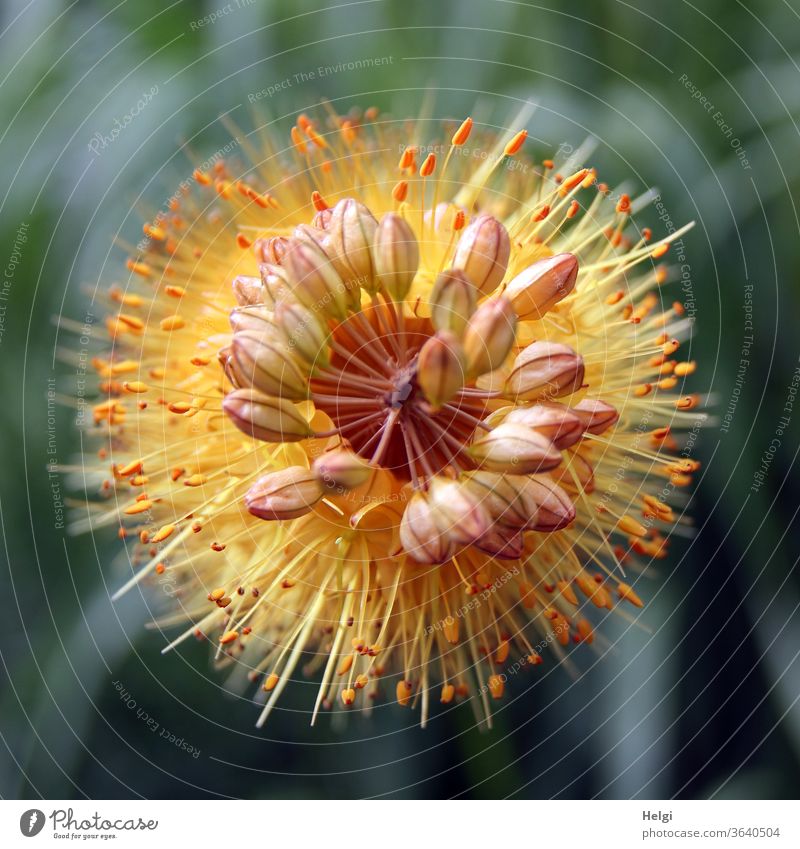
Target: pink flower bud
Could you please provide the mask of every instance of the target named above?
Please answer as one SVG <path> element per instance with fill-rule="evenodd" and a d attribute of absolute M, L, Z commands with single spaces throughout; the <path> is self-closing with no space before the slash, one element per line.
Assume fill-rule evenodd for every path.
<path fill-rule="evenodd" d="M 539 506 L 535 526 L 531 529 L 543 532 L 550 532 L 562 529 L 574 521 L 576 514 L 575 508 L 567 493 L 546 475 L 537 475 L 530 478 L 530 489 L 533 497 Z"/>
<path fill-rule="evenodd" d="M 502 296 L 485 302 L 480 305 L 468 323 L 464 336 L 464 347 L 468 374 L 472 377 L 479 376 L 496 370 L 503 364 L 515 343 L 517 319 L 509 301 Z"/>
<path fill-rule="evenodd" d="M 538 341 L 527 346 L 516 358 L 505 385 L 506 394 L 519 400 L 534 400 L 564 396 L 573 393 L 582 386 L 585 372 L 583 360 L 573 349 L 566 345 L 552 342 Z"/>
<path fill-rule="evenodd" d="M 619 413 L 612 405 L 599 399 L 584 398 L 572 408 L 572 412 L 579 418 L 586 432 L 593 434 L 600 434 L 616 423 L 619 419 Z"/>
<path fill-rule="evenodd" d="M 378 223 L 367 207 L 352 198 L 345 198 L 334 206 L 327 230 L 330 246 L 338 261 L 348 269 L 348 273 L 341 274 L 345 280 L 371 281 L 374 273 L 374 266 L 372 254 L 372 248 Z"/>
<path fill-rule="evenodd" d="M 237 373 L 246 383 L 267 394 L 292 400 L 305 399 L 308 395 L 308 378 L 300 369 L 296 361 L 284 343 L 279 343 L 256 331 L 246 330 L 235 333 L 233 337 L 233 356 L 235 360 Z"/>
<path fill-rule="evenodd" d="M 469 544 L 488 531 L 490 523 L 489 515 L 480 503 L 478 497 L 461 482 L 435 476 L 431 482 L 428 499 L 432 509 L 432 516 L 439 529 L 450 537 L 454 543 L 462 545 Z"/>
<path fill-rule="evenodd" d="M 280 236 L 266 239 L 261 239 L 256 242 L 256 258 L 266 263 L 279 265 L 289 245 L 289 239 L 285 237 Z"/>
<path fill-rule="evenodd" d="M 373 470 L 366 461 L 354 452 L 342 449 L 324 453 L 314 460 L 312 469 L 317 479 L 327 488 L 348 490 L 356 488 L 366 483 L 372 474 Z"/>
<path fill-rule="evenodd" d="M 314 312 L 331 315 L 343 321 L 347 315 L 347 290 L 341 278 L 322 249 L 310 241 L 302 241 L 293 240 L 289 249 L 283 259 L 283 267 L 287 270 L 288 283 L 292 293 L 299 302 Z"/>
<path fill-rule="evenodd" d="M 419 265 L 419 247 L 412 229 L 402 217 L 395 213 L 387 213 L 381 219 L 374 237 L 375 278 L 378 284 L 389 297 L 396 302 L 404 300 L 412 284 Z"/>
<path fill-rule="evenodd" d="M 578 262 L 573 254 L 563 253 L 537 261 L 513 278 L 504 289 L 503 293 L 511 302 L 518 317 L 523 320 L 540 319 L 557 303 L 569 294 L 574 287 L 578 271 Z"/>
<path fill-rule="evenodd" d="M 546 471 L 555 467 L 561 462 L 561 454 L 549 440 L 541 434 L 524 425 L 513 423 L 503 423 L 473 442 L 469 449 L 471 456 L 482 466 L 492 471 L 520 474 L 527 474 Z"/>
<path fill-rule="evenodd" d="M 546 403 L 525 407 L 519 407 L 512 410 L 503 421 L 520 423 L 532 428 L 546 437 L 560 450 L 567 448 L 574 444 L 582 437 L 584 428 L 578 416 L 568 408 L 558 403 Z"/>
<path fill-rule="evenodd" d="M 523 553 L 524 545 L 523 533 L 512 528 L 497 526 L 493 526 L 481 537 L 473 543 L 475 547 L 499 559 L 516 560 L 520 559 Z"/>
<path fill-rule="evenodd" d="M 222 405 L 223 410 L 231 420 L 242 432 L 259 440 L 267 442 L 293 442 L 311 437 L 313 433 L 308 423 L 290 401 L 270 396 L 248 387 L 235 390 L 227 395 L 223 400 Z"/>
<path fill-rule="evenodd" d="M 463 271 L 456 269 L 443 271 L 437 278 L 430 294 L 431 320 L 436 330 L 448 330 L 458 335 L 462 334 L 475 310 L 477 302 L 477 290 Z"/>
<path fill-rule="evenodd" d="M 301 466 L 292 466 L 281 470 L 269 473 L 258 479 L 245 495 L 245 504 L 249 512 L 256 517 L 267 520 L 288 520 L 300 517 L 310 512 L 312 507 L 324 496 L 324 489 L 315 477 L 311 470 Z"/>
<path fill-rule="evenodd" d="M 257 277 L 239 275 L 233 280 L 232 287 L 237 304 L 241 306 L 260 304 L 264 302 L 264 291 L 262 281 Z"/>
<path fill-rule="evenodd" d="M 528 477 L 524 475 L 502 474 L 484 470 L 466 472 L 462 479 L 466 486 L 476 494 L 481 504 L 488 512 L 494 522 L 517 529 L 525 529 L 535 522 L 538 506 L 528 489 Z"/>
<path fill-rule="evenodd" d="M 400 541 L 405 551 L 417 562 L 428 564 L 442 563 L 451 558 L 455 546 L 448 534 L 442 532 L 434 519 L 431 506 L 423 493 L 417 491 L 408 502 L 400 524 Z"/>
<path fill-rule="evenodd" d="M 282 299 L 275 306 L 275 319 L 282 329 L 290 350 L 295 352 L 305 361 L 313 366 L 326 366 L 329 360 L 327 344 L 329 335 L 328 329 L 316 314 L 300 304 L 288 299 Z"/>
<path fill-rule="evenodd" d="M 463 348 L 455 335 L 448 331 L 441 331 L 427 339 L 421 348 L 417 362 L 417 380 L 423 393 L 433 409 L 438 410 L 453 397 L 464 384 L 466 376 L 466 368 Z"/>
<path fill-rule="evenodd" d="M 477 217 L 465 228 L 458 242 L 452 267 L 463 269 L 476 287 L 483 294 L 491 293 L 501 283 L 506 271 L 510 254 L 510 241 L 506 229 L 496 218 L 484 214 Z"/>

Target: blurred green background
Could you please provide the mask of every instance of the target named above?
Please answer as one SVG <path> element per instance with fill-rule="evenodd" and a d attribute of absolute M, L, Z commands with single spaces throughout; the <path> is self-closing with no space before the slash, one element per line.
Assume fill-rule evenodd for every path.
<path fill-rule="evenodd" d="M 799 483 L 795 472 L 800 406 L 780 425 L 800 353 L 797 190 L 800 186 L 800 15 L 796 2 L 556 2 L 367 0 L 336 6 L 313 2 L 208 2 L 4 0 L 0 12 L 0 180 L 2 252 L 0 368 L 2 375 L 2 582 L 0 720 L 0 793 L 4 797 L 246 796 L 251 797 L 471 796 L 476 797 L 796 797 L 800 759 L 800 583 L 797 572 Z M 693 299 L 696 322 L 691 355 L 700 362 L 693 388 L 711 395 L 717 417 L 697 443 L 702 469 L 692 505 L 699 534 L 678 544 L 653 576 L 644 634 L 608 619 L 603 628 L 613 647 L 599 662 L 589 651 L 576 656 L 582 674 L 575 682 L 559 668 L 515 682 L 493 733 L 478 734 L 466 705 L 421 732 L 412 713 L 389 709 L 336 730 L 326 719 L 312 732 L 302 714 L 307 688 L 291 691 L 264 731 L 256 731 L 254 704 L 223 692 L 201 644 L 162 658 L 162 637 L 144 630 L 147 604 L 136 592 L 111 605 L 121 572 L 112 565 L 114 534 L 72 537 L 59 528 L 58 499 L 68 496 L 69 477 L 48 471 L 48 461 L 70 462 L 81 448 L 70 410 L 48 406 L 48 392 L 74 392 L 74 370 L 57 363 L 55 314 L 83 321 L 93 286 L 121 278 L 124 253 L 111 245 L 116 233 L 134 243 L 140 236 L 139 198 L 158 206 L 190 169 L 185 143 L 202 158 L 225 144 L 227 133 L 216 120 L 223 111 L 250 127 L 247 95 L 312 68 L 371 57 L 392 57 L 388 64 L 293 85 L 260 103 L 286 128 L 295 114 L 328 96 L 343 110 L 355 104 L 415 115 L 426 92 L 434 90 L 433 115 L 461 119 L 479 101 L 483 118 L 502 125 L 527 98 L 539 104 L 528 125 L 535 154 L 594 135 L 599 144 L 591 159 L 607 182 L 639 190 L 655 185 L 672 222 L 698 221 L 686 242 L 689 290 L 673 283 L 675 300 Z M 140 708 L 201 752 L 196 758 L 156 737 L 121 699 L 113 682 L 120 680 Z M 88 147 L 96 133 L 107 134 L 156 85 L 159 93 L 98 155 Z M 751 362 L 737 385 L 749 285 L 753 316 Z M 639 218 L 662 234 L 659 211 L 650 205 Z M 750 491 L 765 452 L 772 453 L 762 486 Z M 730 427 L 720 428 L 733 397 L 737 399 Z"/>

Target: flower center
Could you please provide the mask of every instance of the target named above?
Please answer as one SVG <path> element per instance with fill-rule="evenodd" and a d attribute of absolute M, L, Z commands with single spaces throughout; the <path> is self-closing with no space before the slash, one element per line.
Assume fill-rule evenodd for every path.
<path fill-rule="evenodd" d="M 429 318 L 401 317 L 392 304 L 378 303 L 349 317 L 332 331 L 330 367 L 316 370 L 311 380 L 312 398 L 316 406 L 331 418 L 339 434 L 362 457 L 404 479 L 421 483 L 449 467 L 456 471 L 474 468 L 474 464 L 464 450 L 487 411 L 484 393 L 467 385 L 439 410 L 433 409 L 418 385 L 418 360 L 420 348 L 435 332 Z"/>

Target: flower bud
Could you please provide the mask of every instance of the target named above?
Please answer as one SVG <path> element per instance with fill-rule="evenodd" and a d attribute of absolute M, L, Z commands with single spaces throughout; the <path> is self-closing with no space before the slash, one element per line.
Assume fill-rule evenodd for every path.
<path fill-rule="evenodd" d="M 619 413 L 612 405 L 599 399 L 584 398 L 570 410 L 579 418 L 585 431 L 592 434 L 600 434 L 613 425 L 619 420 Z"/>
<path fill-rule="evenodd" d="M 481 294 L 489 294 L 501 283 L 507 268 L 510 252 L 510 240 L 505 227 L 495 218 L 489 215 L 480 215 L 465 228 L 458 242 L 452 267 L 463 269 Z"/>
<path fill-rule="evenodd" d="M 517 319 L 509 302 L 504 296 L 484 302 L 478 308 L 468 323 L 464 336 L 464 347 L 468 374 L 473 377 L 494 371 L 503 364 L 515 342 Z"/>
<path fill-rule="evenodd" d="M 218 351 L 217 357 L 224 374 L 228 381 L 236 388 L 241 387 L 245 382 L 240 377 L 237 371 L 235 361 L 232 355 L 232 350 L 231 346 L 225 346 Z"/>
<path fill-rule="evenodd" d="M 405 551 L 417 562 L 428 564 L 442 563 L 451 558 L 455 546 L 448 534 L 442 533 L 434 520 L 431 507 L 423 493 L 417 491 L 408 502 L 401 521 L 399 534 L 401 543 Z"/>
<path fill-rule="evenodd" d="M 264 291 L 262 281 L 257 277 L 239 275 L 234 280 L 232 284 L 235 299 L 240 306 L 245 306 L 264 303 Z"/>
<path fill-rule="evenodd" d="M 378 223 L 368 208 L 353 198 L 345 198 L 334 206 L 327 230 L 331 248 L 341 264 L 347 267 L 349 273 L 342 273 L 344 279 L 355 279 L 359 281 L 371 281 L 374 273 L 372 247 Z"/>
<path fill-rule="evenodd" d="M 438 410 L 453 397 L 464 384 L 466 373 L 464 352 L 460 342 L 454 334 L 448 331 L 441 331 L 426 340 L 420 351 L 417 362 L 417 381 L 423 393 L 433 409 Z"/>
<path fill-rule="evenodd" d="M 279 265 L 288 248 L 289 244 L 289 239 L 282 236 L 265 239 L 261 239 L 256 242 L 256 257 L 266 263 Z"/>
<path fill-rule="evenodd" d="M 574 287 L 578 271 L 578 262 L 574 255 L 567 253 L 562 253 L 535 262 L 513 278 L 504 289 L 503 293 L 511 302 L 515 312 L 519 318 L 525 320 L 540 319 L 557 303 L 569 294 Z"/>
<path fill-rule="evenodd" d="M 503 423 L 475 441 L 469 448 L 470 455 L 485 468 L 495 471 L 519 474 L 530 474 L 536 472 L 543 472 L 556 467 L 561 461 L 561 454 L 545 436 L 523 425 L 514 423 Z"/>
<path fill-rule="evenodd" d="M 463 479 L 466 486 L 476 494 L 481 504 L 489 513 L 495 522 L 517 529 L 527 529 L 535 523 L 538 506 L 527 486 L 529 478 L 525 475 L 501 474 L 484 470 L 477 470 L 466 473 Z"/>
<path fill-rule="evenodd" d="M 375 277 L 380 287 L 393 301 L 403 301 L 412 285 L 419 263 L 419 247 L 413 231 L 408 223 L 397 213 L 387 213 L 381 219 L 374 237 Z"/>
<path fill-rule="evenodd" d="M 280 328 L 275 324 L 274 317 L 263 305 L 255 305 L 233 309 L 229 316 L 229 322 L 234 332 L 246 330 L 251 330 L 273 340 L 277 343 L 282 340 L 282 334 Z"/>
<path fill-rule="evenodd" d="M 490 518 L 487 512 L 481 505 L 478 498 L 461 482 L 444 478 L 434 477 L 431 482 L 428 498 L 432 511 L 432 516 L 439 529 L 450 537 L 454 543 L 464 545 L 469 544 L 489 530 Z"/>
<path fill-rule="evenodd" d="M 535 400 L 562 396 L 570 394 L 580 388 L 583 382 L 585 370 L 582 357 L 566 344 L 538 341 L 527 346 L 516 358 L 505 385 L 505 393 L 520 400 Z"/>
<path fill-rule="evenodd" d="M 327 230 L 330 224 L 332 213 L 332 209 L 328 208 L 323 210 L 319 210 L 314 216 L 312 220 L 312 226 L 320 230 Z"/>
<path fill-rule="evenodd" d="M 290 293 L 288 281 L 285 269 L 281 266 L 265 263 L 259 267 L 264 297 L 264 303 L 273 308 L 278 300 Z"/>
<path fill-rule="evenodd" d="M 283 260 L 283 265 L 286 270 L 291 292 L 299 302 L 314 312 L 328 313 L 343 321 L 346 317 L 346 287 L 323 250 L 310 241 L 293 241 Z"/>
<path fill-rule="evenodd" d="M 328 234 L 323 230 L 311 225 L 303 223 L 297 226 L 293 232 L 293 238 L 298 241 L 310 243 L 316 246 L 324 253 L 329 256 L 329 245 Z"/>
<path fill-rule="evenodd" d="M 546 475 L 535 475 L 529 479 L 529 485 L 532 496 L 539 506 L 535 525 L 530 529 L 542 532 L 550 532 L 562 529 L 574 521 L 576 514 L 575 508 L 570 498 L 564 490 L 556 484 Z"/>
<path fill-rule="evenodd" d="M 237 373 L 249 384 L 266 394 L 296 400 L 305 399 L 308 395 L 308 381 L 284 343 L 279 343 L 256 331 L 246 330 L 235 333 L 233 337 L 233 355 L 235 360 Z"/>
<path fill-rule="evenodd" d="M 245 494 L 245 504 L 249 512 L 256 517 L 267 520 L 288 520 L 300 517 L 310 512 L 312 507 L 325 495 L 323 488 L 310 469 L 300 466 L 293 466 L 263 475 Z"/>
<path fill-rule="evenodd" d="M 579 487 L 584 493 L 590 493 L 594 491 L 594 469 L 590 462 L 577 452 L 568 452 L 563 467 L 553 472 L 551 476 L 554 482 L 562 486 Z"/>
<path fill-rule="evenodd" d="M 259 440 L 267 442 L 294 442 L 313 436 L 313 431 L 292 402 L 281 398 L 275 398 L 248 387 L 235 390 L 224 397 L 222 404 L 223 410 L 231 420 L 242 432 Z"/>
<path fill-rule="evenodd" d="M 327 346 L 328 333 L 327 329 L 317 315 L 300 304 L 287 299 L 282 299 L 275 306 L 275 319 L 283 330 L 290 350 L 295 352 L 308 363 L 314 366 L 323 366 L 327 365 L 329 358 Z"/>
<path fill-rule="evenodd" d="M 506 528 L 499 526 L 493 526 L 480 538 L 473 543 L 475 547 L 499 559 L 518 560 L 523 555 L 524 541 L 523 533 L 512 528 Z"/>
<path fill-rule="evenodd" d="M 519 407 L 512 410 L 503 421 L 520 423 L 534 429 L 546 437 L 560 450 L 567 448 L 574 444 L 582 437 L 584 428 L 578 416 L 568 408 L 558 403 L 548 403 L 525 407 Z"/>
<path fill-rule="evenodd" d="M 363 458 L 351 451 L 345 450 L 335 450 L 323 454 L 315 459 L 312 465 L 312 469 L 318 481 L 327 488 L 351 490 L 365 484 L 369 479 L 373 470 Z"/>
<path fill-rule="evenodd" d="M 448 330 L 459 336 L 463 333 L 471 316 L 475 312 L 477 301 L 477 290 L 463 271 L 456 269 L 442 271 L 436 279 L 430 297 L 432 323 L 437 330 Z"/>

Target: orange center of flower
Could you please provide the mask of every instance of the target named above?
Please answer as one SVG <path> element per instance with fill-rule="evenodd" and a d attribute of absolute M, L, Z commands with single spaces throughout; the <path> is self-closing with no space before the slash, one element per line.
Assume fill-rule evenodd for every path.
<path fill-rule="evenodd" d="M 391 304 L 381 303 L 351 316 L 332 331 L 331 368 L 319 370 L 311 380 L 312 398 L 316 406 L 330 417 L 339 433 L 359 455 L 405 480 L 423 481 L 449 467 L 455 470 L 473 469 L 475 464 L 464 451 L 485 414 L 489 394 L 467 384 L 442 409 L 434 410 L 419 387 L 417 373 L 420 348 L 435 332 L 428 318 L 401 318 Z"/>

